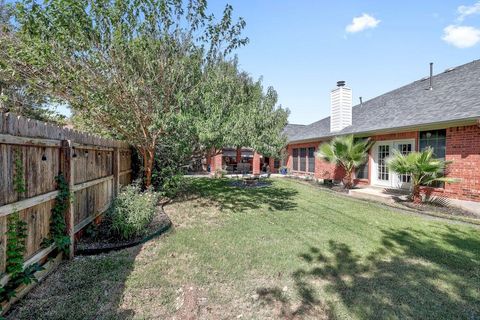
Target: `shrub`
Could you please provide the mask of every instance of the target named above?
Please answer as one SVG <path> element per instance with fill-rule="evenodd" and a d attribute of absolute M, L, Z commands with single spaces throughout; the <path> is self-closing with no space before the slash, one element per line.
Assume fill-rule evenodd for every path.
<path fill-rule="evenodd" d="M 369 139 L 357 140 L 351 134 L 346 136 L 337 136 L 327 143 L 323 143 L 319 146 L 318 157 L 328 162 L 341 166 L 345 171 L 345 175 L 343 179 L 344 187 L 349 190 L 353 185 L 353 173 L 354 169 L 367 162 L 368 158 L 368 151 L 372 144 Z"/>
<path fill-rule="evenodd" d="M 219 168 L 215 170 L 214 174 L 214 178 L 224 178 L 226 176 L 227 172 L 228 171 Z"/>
<path fill-rule="evenodd" d="M 402 154 L 398 150 L 394 150 L 393 156 L 388 159 L 387 162 L 389 169 L 399 174 L 410 174 L 412 186 L 411 195 L 412 200 L 416 203 L 422 202 L 420 187 L 423 185 L 430 185 L 434 182 L 439 181 L 451 183 L 458 182 L 459 179 L 444 176 L 445 170 L 450 163 L 449 161 L 434 158 L 433 150 L 432 148 L 428 148 L 419 152 L 412 152 L 406 155 Z"/>
<path fill-rule="evenodd" d="M 152 220 L 155 214 L 158 200 L 158 195 L 154 192 L 150 190 L 142 191 L 138 183 L 123 187 L 114 202 L 109 213 L 109 217 L 111 220 L 112 233 L 117 235 L 124 239 L 129 239 L 144 234 L 145 228 Z"/>
<path fill-rule="evenodd" d="M 169 198 L 173 198 L 185 189 L 188 182 L 184 175 L 185 173 L 183 169 L 176 164 L 167 163 L 158 161 L 154 169 L 155 169 L 152 175 L 152 184 L 155 190 L 162 196 Z"/>

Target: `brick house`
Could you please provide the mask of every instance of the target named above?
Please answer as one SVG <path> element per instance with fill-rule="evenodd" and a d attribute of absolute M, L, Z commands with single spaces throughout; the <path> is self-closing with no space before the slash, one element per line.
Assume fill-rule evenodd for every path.
<path fill-rule="evenodd" d="M 322 161 L 315 156 L 319 145 L 338 135 L 352 134 L 359 138 L 371 138 L 375 143 L 369 153 L 369 161 L 355 171 L 355 182 L 359 184 L 377 186 L 388 188 L 410 188 L 410 177 L 389 172 L 385 161 L 392 153 L 393 148 L 405 153 L 422 149 L 428 146 L 433 147 L 436 157 L 453 161 L 446 175 L 462 179 L 460 183 L 440 185 L 423 189 L 427 193 L 461 200 L 480 201 L 480 59 L 467 64 L 448 69 L 441 73 L 433 76 L 431 64 L 430 76 L 416 81 L 352 107 L 352 91 L 343 81 L 339 81 L 336 88 L 331 91 L 331 116 L 307 125 L 288 125 L 285 131 L 288 139 L 286 164 L 290 172 L 296 175 L 308 175 L 320 179 L 340 180 L 343 176 L 342 169 Z"/>
<path fill-rule="evenodd" d="M 248 173 L 259 174 L 263 171 L 266 171 L 267 165 L 272 173 L 277 173 L 280 167 L 280 160 L 272 158 L 266 157 L 254 151 L 253 149 L 244 147 L 238 148 L 229 148 L 227 147 L 214 153 L 207 155 L 205 165 L 212 174 L 218 169 L 222 169 L 230 173 Z"/>

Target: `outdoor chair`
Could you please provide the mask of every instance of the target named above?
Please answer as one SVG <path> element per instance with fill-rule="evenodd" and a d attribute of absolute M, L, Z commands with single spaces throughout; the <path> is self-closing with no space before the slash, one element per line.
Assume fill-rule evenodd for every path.
<path fill-rule="evenodd" d="M 268 173 L 263 173 L 260 175 L 259 180 L 265 180 L 270 178 L 271 174 L 271 172 L 266 172 Z"/>

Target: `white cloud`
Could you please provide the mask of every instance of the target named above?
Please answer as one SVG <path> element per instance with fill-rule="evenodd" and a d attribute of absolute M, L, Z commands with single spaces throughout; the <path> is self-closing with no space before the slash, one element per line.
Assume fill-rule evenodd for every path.
<path fill-rule="evenodd" d="M 349 33 L 354 33 L 362 31 L 371 28 L 375 28 L 381 21 L 368 14 L 365 13 L 360 16 L 356 17 L 353 18 L 352 23 L 346 26 L 346 31 Z"/>
<path fill-rule="evenodd" d="M 444 41 L 456 47 L 461 48 L 466 48 L 471 47 L 475 45 L 480 42 L 480 29 L 469 26 L 448 25 L 444 30 L 444 34 L 442 38 Z"/>
<path fill-rule="evenodd" d="M 480 1 L 479 1 L 474 4 L 470 6 L 468 6 L 462 5 L 457 8 L 458 17 L 457 19 L 458 21 L 462 21 L 467 17 L 471 15 L 480 14 Z"/>

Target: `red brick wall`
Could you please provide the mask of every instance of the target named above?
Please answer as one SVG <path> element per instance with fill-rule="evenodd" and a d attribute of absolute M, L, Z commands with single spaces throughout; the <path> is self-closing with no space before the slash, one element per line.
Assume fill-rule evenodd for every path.
<path fill-rule="evenodd" d="M 480 128 L 476 125 L 471 126 L 453 127 L 447 129 L 446 146 L 446 161 L 452 161 L 448 171 L 447 176 L 461 179 L 460 183 L 446 183 L 445 188 L 423 188 L 424 193 L 458 199 L 474 201 L 480 201 Z M 315 172 L 314 176 L 317 178 L 341 180 L 344 174 L 342 169 L 316 158 L 315 163 Z M 415 139 L 415 147 L 418 152 L 419 145 L 419 132 L 402 132 L 389 134 L 377 135 L 370 137 L 374 141 Z M 321 140 L 309 143 L 293 144 L 287 146 L 288 155 L 287 166 L 292 173 L 292 160 L 293 148 L 304 148 L 313 147 L 317 150 Z M 356 182 L 360 184 L 370 184 L 373 166 L 373 159 L 370 151 L 369 160 L 369 180 L 357 180 Z M 295 172 L 300 175 L 305 175 L 305 172 Z"/>
<path fill-rule="evenodd" d="M 220 153 L 221 154 L 217 154 L 213 156 L 212 155 L 211 162 L 211 173 L 213 173 L 218 169 L 222 169 L 222 154 Z"/>
<path fill-rule="evenodd" d="M 453 161 L 448 168 L 447 176 L 461 179 L 460 183 L 446 183 L 445 188 L 425 188 L 426 193 L 458 199 L 474 201 L 480 201 L 480 128 L 475 125 L 470 126 L 447 128 L 446 145 L 446 161 Z"/>
<path fill-rule="evenodd" d="M 278 169 L 280 168 L 274 168 L 274 164 L 275 158 L 271 157 L 270 156 L 269 161 L 268 165 L 270 166 L 270 172 L 273 173 L 278 173 Z"/>
<path fill-rule="evenodd" d="M 417 148 L 418 146 L 418 132 L 413 131 L 415 132 L 403 132 L 386 134 L 378 135 L 371 136 L 372 141 L 377 141 L 394 140 L 415 139 L 415 144 Z"/>
<path fill-rule="evenodd" d="M 316 155 L 315 160 L 315 168 L 314 177 L 318 179 L 328 179 L 341 180 L 344 176 L 344 172 L 343 168 L 334 165 L 324 161 L 320 159 Z M 295 144 L 288 145 L 287 149 L 288 153 L 287 166 L 290 172 L 294 174 L 303 175 L 312 175 L 312 173 L 308 171 L 308 160 L 307 163 L 306 172 L 299 171 L 293 171 L 293 148 L 305 148 L 314 147 L 316 153 L 319 145 L 323 142 L 319 140 L 314 142 Z"/>
<path fill-rule="evenodd" d="M 260 174 L 260 154 L 256 152 L 254 152 L 252 164 L 252 173 L 255 174 Z"/>

